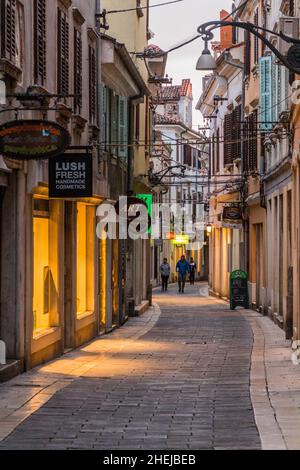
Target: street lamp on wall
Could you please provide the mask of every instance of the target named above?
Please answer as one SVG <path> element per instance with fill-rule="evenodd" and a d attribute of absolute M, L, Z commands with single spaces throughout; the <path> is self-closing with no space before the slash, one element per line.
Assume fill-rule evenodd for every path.
<path fill-rule="evenodd" d="M 218 28 L 231 26 L 243 29 L 248 31 L 260 39 L 291 72 L 298 74 L 300 74 L 300 39 L 297 39 L 287 36 L 283 32 L 278 33 L 250 23 L 234 21 L 217 20 L 205 23 L 198 27 L 198 32 L 204 41 L 205 45 L 204 49 L 198 60 L 196 68 L 198 70 L 215 70 L 217 65 L 208 48 L 208 42 L 214 39 L 213 30 Z M 269 33 L 280 38 L 287 43 L 291 44 L 291 45 L 286 56 L 282 55 L 280 51 L 265 37 L 264 33 Z"/>
<path fill-rule="evenodd" d="M 207 234 L 209 237 L 211 235 L 212 231 L 212 225 L 210 224 L 208 224 L 206 228 Z"/>

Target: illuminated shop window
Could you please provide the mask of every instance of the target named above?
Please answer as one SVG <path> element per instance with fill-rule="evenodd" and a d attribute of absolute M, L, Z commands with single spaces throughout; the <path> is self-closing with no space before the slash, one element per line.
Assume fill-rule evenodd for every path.
<path fill-rule="evenodd" d="M 94 310 L 94 265 L 95 223 L 95 208 L 79 202 L 77 205 L 77 270 L 76 274 L 77 282 L 77 315 L 95 311 Z"/>
<path fill-rule="evenodd" d="M 50 243 L 49 234 L 49 221 L 50 217 L 49 210 L 49 201 L 41 199 L 34 199 L 33 226 L 33 270 L 34 274 L 33 301 L 34 334 L 38 334 L 42 330 L 46 329 L 50 327 L 50 300 L 51 278 L 49 247 Z"/>

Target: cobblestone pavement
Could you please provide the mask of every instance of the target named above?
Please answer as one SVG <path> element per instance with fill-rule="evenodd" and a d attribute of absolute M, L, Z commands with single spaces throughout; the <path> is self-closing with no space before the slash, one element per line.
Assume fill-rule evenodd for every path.
<path fill-rule="evenodd" d="M 178 295 L 174 286 L 168 294 L 156 293 L 155 302 L 159 303 L 161 310 L 152 309 L 143 317 L 131 320 L 126 326 L 106 338 L 100 338 L 88 346 L 14 380 L 0 388 L 0 397 L 7 391 L 7 407 L 11 406 L 13 413 L 6 416 L 2 405 L 3 420 L 0 424 L 2 435 L 1 449 L 195 449 L 260 449 L 261 445 L 250 397 L 250 372 L 253 337 L 249 321 L 238 312 L 230 312 L 226 303 L 207 297 L 204 286 L 187 287 L 186 295 Z M 29 396 L 24 400 L 24 388 L 27 384 Z M 11 392 L 15 393 L 13 406 L 11 402 Z M 18 396 L 18 384 L 22 390 Z M 38 393 L 38 386 L 43 389 Z"/>

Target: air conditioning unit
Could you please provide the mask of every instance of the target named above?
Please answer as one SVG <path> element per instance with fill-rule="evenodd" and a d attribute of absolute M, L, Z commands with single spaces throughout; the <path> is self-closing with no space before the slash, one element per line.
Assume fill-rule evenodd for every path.
<path fill-rule="evenodd" d="M 299 18 L 291 17 L 283 17 L 279 19 L 279 31 L 286 35 L 287 36 L 297 39 L 299 38 Z M 287 42 L 280 38 L 279 41 L 279 49 L 280 53 L 284 56 L 287 56 L 288 51 L 292 44 Z"/>

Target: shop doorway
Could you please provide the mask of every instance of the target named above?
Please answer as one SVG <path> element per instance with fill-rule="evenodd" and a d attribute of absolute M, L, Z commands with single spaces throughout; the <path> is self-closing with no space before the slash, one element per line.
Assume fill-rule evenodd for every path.
<path fill-rule="evenodd" d="M 119 240 L 113 240 L 112 243 L 112 265 L 111 263 L 112 269 L 111 273 L 112 279 L 111 277 L 112 287 L 112 316 L 113 326 L 118 326 L 119 322 Z"/>

